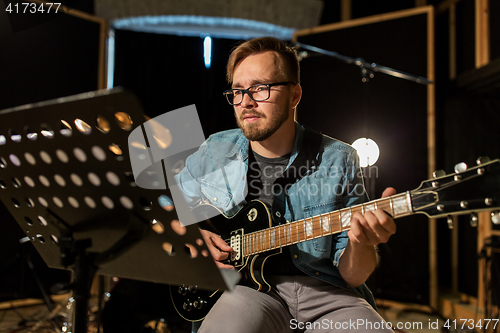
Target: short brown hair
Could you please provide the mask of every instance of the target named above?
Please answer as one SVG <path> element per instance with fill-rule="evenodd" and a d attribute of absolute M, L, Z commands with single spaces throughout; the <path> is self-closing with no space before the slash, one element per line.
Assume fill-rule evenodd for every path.
<path fill-rule="evenodd" d="M 286 79 L 295 83 L 300 83 L 300 67 L 296 52 L 292 47 L 288 46 L 285 42 L 273 37 L 261 37 L 246 41 L 234 48 L 230 55 L 227 66 L 227 80 L 229 84 L 232 84 L 235 67 L 243 60 L 250 55 L 270 51 L 276 52 L 281 60 L 279 63 L 279 72 L 283 74 Z"/>

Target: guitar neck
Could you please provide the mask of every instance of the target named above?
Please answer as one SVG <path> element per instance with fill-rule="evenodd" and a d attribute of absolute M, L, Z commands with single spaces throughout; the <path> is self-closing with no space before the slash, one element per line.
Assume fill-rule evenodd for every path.
<path fill-rule="evenodd" d="M 262 230 L 244 235 L 242 241 L 242 256 L 248 256 L 273 250 L 317 238 L 339 233 L 350 229 L 351 225 L 351 220 L 354 213 L 358 212 L 364 215 L 366 212 L 381 209 L 391 214 L 393 218 L 397 218 L 413 214 L 410 192 L 406 192 L 389 197 L 342 209 L 281 225 Z"/>

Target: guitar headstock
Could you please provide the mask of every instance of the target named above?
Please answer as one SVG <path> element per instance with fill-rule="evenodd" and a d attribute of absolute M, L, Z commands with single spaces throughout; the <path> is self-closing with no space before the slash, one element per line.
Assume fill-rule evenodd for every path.
<path fill-rule="evenodd" d="M 437 218 L 453 215 L 472 213 L 480 211 L 494 211 L 500 208 L 500 160 L 489 161 L 489 159 L 479 158 L 477 166 L 468 169 L 464 162 L 455 166 L 455 173 L 446 175 L 442 172 L 434 172 L 434 178 L 421 183 L 420 187 L 410 192 L 413 210 L 416 213 L 423 213 L 430 217 Z M 494 212 L 491 219 L 495 223 L 500 223 L 500 213 Z"/>

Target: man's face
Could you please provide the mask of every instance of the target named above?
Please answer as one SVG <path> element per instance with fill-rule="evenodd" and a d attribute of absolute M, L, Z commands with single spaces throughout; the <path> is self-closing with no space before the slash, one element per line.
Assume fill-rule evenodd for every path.
<path fill-rule="evenodd" d="M 293 95 L 293 85 L 277 86 L 271 87 L 270 97 L 268 100 L 259 102 L 254 101 L 245 93 L 241 104 L 234 106 L 237 123 L 242 130 L 244 135 L 251 141 L 262 141 L 273 135 L 291 116 L 294 105 L 292 105 Z M 267 84 L 288 81 L 284 76 L 278 72 L 278 56 L 273 52 L 265 52 L 249 56 L 240 62 L 236 67 L 233 74 L 233 83 L 232 88 L 241 88 L 245 89 L 256 84 Z"/>

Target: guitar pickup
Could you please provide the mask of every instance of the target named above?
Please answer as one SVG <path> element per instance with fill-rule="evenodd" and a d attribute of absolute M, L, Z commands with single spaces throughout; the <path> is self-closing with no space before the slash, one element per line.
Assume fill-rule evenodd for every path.
<path fill-rule="evenodd" d="M 231 254 L 231 261 L 234 266 L 236 266 L 241 265 L 242 261 L 242 245 L 243 233 L 243 229 L 237 229 L 239 230 L 235 230 L 230 233 L 230 244 L 229 244 L 233 250 Z"/>

